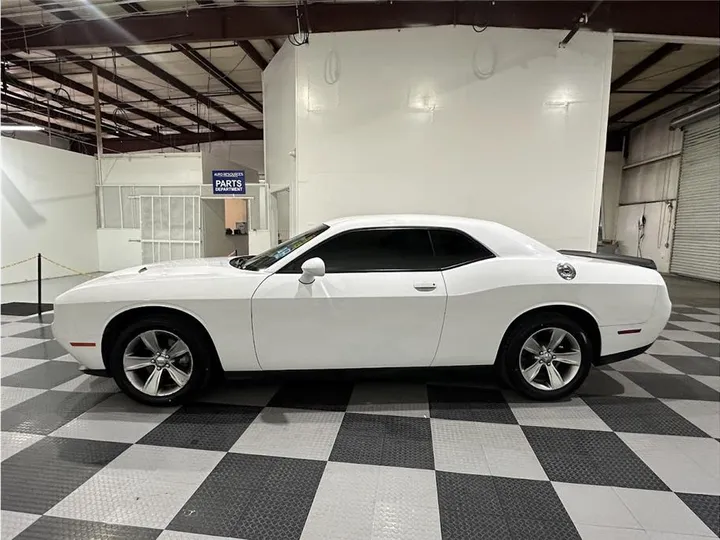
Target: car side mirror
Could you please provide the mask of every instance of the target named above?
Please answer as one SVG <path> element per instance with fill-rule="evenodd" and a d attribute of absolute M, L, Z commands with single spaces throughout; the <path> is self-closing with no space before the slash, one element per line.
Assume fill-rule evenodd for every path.
<path fill-rule="evenodd" d="M 313 283 L 316 277 L 321 277 L 325 275 L 325 262 L 320 258 L 317 257 L 306 260 L 301 266 L 302 274 L 299 279 L 300 283 L 308 285 Z"/>

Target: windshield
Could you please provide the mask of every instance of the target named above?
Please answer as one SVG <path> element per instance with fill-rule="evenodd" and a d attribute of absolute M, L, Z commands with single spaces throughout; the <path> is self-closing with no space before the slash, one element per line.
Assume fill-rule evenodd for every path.
<path fill-rule="evenodd" d="M 292 238 L 240 264 L 238 267 L 246 270 L 257 271 L 267 268 L 276 262 L 282 259 L 314 238 L 329 228 L 327 225 L 322 225 Z"/>

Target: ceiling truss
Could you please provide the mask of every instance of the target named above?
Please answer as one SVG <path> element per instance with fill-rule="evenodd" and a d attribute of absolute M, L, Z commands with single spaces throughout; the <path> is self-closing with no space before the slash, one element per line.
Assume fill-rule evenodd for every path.
<path fill-rule="evenodd" d="M 214 0 L 194 0 L 181 12 L 148 12 L 141 1 L 114 0 L 125 14 L 121 17 L 84 19 L 55 0 L 31 0 L 43 13 L 43 24 L 20 26 L 12 20 L 2 18 L 2 110 L 3 118 L 46 126 L 53 134 L 65 133 L 85 148 L 94 146 L 95 115 L 91 101 L 93 90 L 87 83 L 87 76 L 95 70 L 101 79 L 138 97 L 134 102 L 100 91 L 103 146 L 110 151 L 136 151 L 217 141 L 260 140 L 263 134 L 256 116 L 263 108 L 259 93 L 231 76 L 232 70 L 204 54 L 202 43 L 227 43 L 218 47 L 236 47 L 254 69 L 264 70 L 279 47 L 276 39 L 298 32 L 295 5 L 220 4 Z M 579 13 L 593 12 L 582 24 L 590 30 L 719 38 L 720 2 L 666 0 L 649 7 L 646 1 L 594 2 L 576 0 L 518 1 L 423 1 L 405 0 L 393 2 L 315 2 L 308 4 L 301 23 L 310 33 L 452 24 L 482 26 L 574 29 Z M 700 84 L 719 67 L 717 57 L 655 91 L 634 90 L 632 84 L 684 46 L 668 42 L 619 75 L 611 84 L 611 92 L 648 94 L 611 115 L 610 122 L 623 127 L 614 130 L 609 139 L 659 115 L 659 100 L 681 92 L 686 96 L 661 112 L 717 92 L 717 84 L 689 90 L 687 85 Z M 205 75 L 222 91 L 200 90 L 153 60 L 153 54 L 184 56 Z M 162 93 L 138 79 L 119 75 L 116 69 L 110 70 L 97 56 L 97 48 L 106 48 L 105 58 L 121 59 L 166 84 Z M 167 45 L 161 52 L 149 52 L 138 44 Z M 653 103 L 648 115 L 638 120 L 637 115 Z M 85 97 L 83 102 L 71 98 L 67 90 Z M 26 56 L 25 51 L 39 51 L 43 54 Z"/>

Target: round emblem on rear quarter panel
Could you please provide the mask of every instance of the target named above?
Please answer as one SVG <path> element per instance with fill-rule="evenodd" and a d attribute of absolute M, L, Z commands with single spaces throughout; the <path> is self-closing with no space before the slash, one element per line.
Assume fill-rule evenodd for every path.
<path fill-rule="evenodd" d="M 566 280 L 573 280 L 576 276 L 576 271 L 572 265 L 568 263 L 559 263 L 557 266 L 557 271 L 560 276 L 561 277 Z"/>

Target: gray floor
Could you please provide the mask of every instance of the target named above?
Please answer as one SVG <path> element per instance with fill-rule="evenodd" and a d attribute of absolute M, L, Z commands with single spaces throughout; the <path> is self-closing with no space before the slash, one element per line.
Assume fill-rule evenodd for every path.
<path fill-rule="evenodd" d="M 113 381 L 78 374 L 76 364 L 53 342 L 48 325 L 53 317 L 2 317 L 2 466 L 2 537 L 62 540 L 120 538 L 194 540 L 241 538 L 248 540 L 502 539 L 685 540 L 717 538 L 720 533 L 720 298 L 717 285 L 669 277 L 668 282 L 675 305 L 668 327 L 647 354 L 594 371 L 575 397 L 555 403 L 529 402 L 467 371 L 455 376 L 427 370 L 424 374 L 386 379 L 272 380 L 220 385 L 193 405 L 161 409 L 140 406 L 119 393 Z"/>

